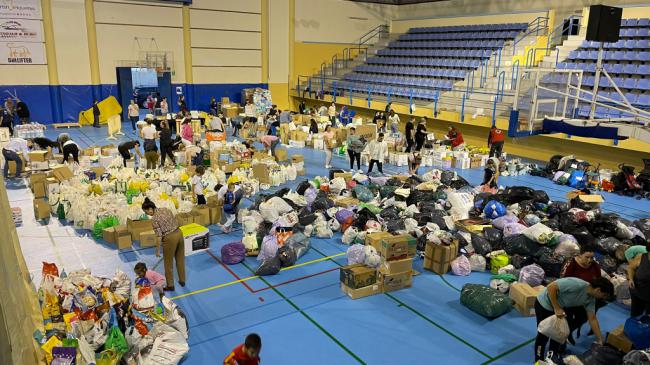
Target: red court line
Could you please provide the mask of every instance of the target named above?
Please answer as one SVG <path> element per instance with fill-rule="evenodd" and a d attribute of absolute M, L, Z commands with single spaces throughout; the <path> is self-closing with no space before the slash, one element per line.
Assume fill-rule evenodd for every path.
<path fill-rule="evenodd" d="M 290 280 L 285 282 L 280 283 L 276 285 L 272 285 L 265 288 L 259 289 L 252 292 L 254 293 L 258 293 L 267 290 L 275 288 L 292 283 L 307 279 L 313 277 L 317 276 L 334 271 L 335 270 L 339 270 L 339 266 L 334 268 L 330 269 L 320 272 L 314 274 L 308 275 Z"/>
<path fill-rule="evenodd" d="M 205 251 L 216 261 L 225 269 L 237 280 L 241 280 L 241 278 L 217 257 L 209 250 Z M 245 282 L 241 282 L 242 285 L 247 288 L 250 293 L 257 293 Z"/>

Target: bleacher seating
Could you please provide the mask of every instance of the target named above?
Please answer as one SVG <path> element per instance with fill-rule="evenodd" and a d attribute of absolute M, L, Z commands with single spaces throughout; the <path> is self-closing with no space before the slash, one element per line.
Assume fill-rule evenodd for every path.
<path fill-rule="evenodd" d="M 508 42 L 513 40 L 528 27 L 528 23 L 509 23 L 507 24 L 490 24 L 478 25 L 412 28 L 396 40 L 389 43 L 387 47 L 378 51 L 376 56 L 368 58 L 364 64 L 356 67 L 337 84 L 337 88 L 365 93 L 369 91 L 373 94 L 400 96 L 426 100 L 434 100 L 443 91 L 451 90 L 456 82 L 463 80 L 476 70 Z"/>
<path fill-rule="evenodd" d="M 650 109 L 650 58 L 650 19 L 623 19 L 621 23 L 620 40 L 616 42 L 603 44 L 603 67 L 608 73 L 629 102 L 638 108 Z M 564 69 L 583 70 L 582 88 L 591 90 L 594 86 L 596 66 L 600 44 L 600 42 L 588 41 L 584 40 L 580 48 L 570 52 L 566 60 L 557 63 L 556 69 Z M 600 77 L 598 91 L 599 97 L 605 97 L 615 101 L 623 101 L 611 82 L 604 76 Z M 550 73 L 541 78 L 541 85 L 551 88 L 555 85 L 566 85 L 568 74 Z M 595 112 L 596 118 L 615 118 L 628 116 L 626 114 L 603 107 L 598 107 Z M 590 108 L 586 103 L 582 103 L 577 114 L 581 117 L 588 117 Z M 559 99 L 558 95 L 554 94 L 547 97 Z M 576 85 L 577 80 L 573 78 L 571 84 Z M 612 103 L 604 99 L 598 100 L 605 103 Z M 591 99 L 588 95 L 584 99 Z"/>

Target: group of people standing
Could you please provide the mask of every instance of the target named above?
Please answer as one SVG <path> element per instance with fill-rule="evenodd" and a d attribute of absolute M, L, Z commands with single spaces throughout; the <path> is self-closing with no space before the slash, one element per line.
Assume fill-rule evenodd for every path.
<path fill-rule="evenodd" d="M 1 106 L 0 104 L 0 127 L 8 128 L 11 136 L 13 136 L 13 127 L 17 124 L 27 124 L 30 120 L 30 110 L 25 102 L 18 98 L 13 99 L 8 97 Z"/>

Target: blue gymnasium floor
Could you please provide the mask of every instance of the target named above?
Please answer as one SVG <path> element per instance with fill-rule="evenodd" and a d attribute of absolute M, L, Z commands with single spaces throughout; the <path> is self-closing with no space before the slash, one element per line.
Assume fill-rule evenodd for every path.
<path fill-rule="evenodd" d="M 225 235 L 215 226 L 210 226 L 212 237 L 210 251 L 187 257 L 187 285 L 170 294 L 187 314 L 190 327 L 190 351 L 183 364 L 219 364 L 228 352 L 252 332 L 259 333 L 263 340 L 262 359 L 264 364 L 414 364 L 418 363 L 463 364 L 532 364 L 535 318 L 520 316 L 515 310 L 490 322 L 459 303 L 459 289 L 466 283 L 488 283 L 490 274 L 473 272 L 469 277 L 459 277 L 449 274 L 442 276 L 422 270 L 422 260 L 416 259 L 413 266 L 423 274 L 414 277 L 412 288 L 352 301 L 340 291 L 338 267 L 347 263 L 344 254 L 348 247 L 340 243 L 340 233 L 331 239 L 311 238 L 312 248 L 297 264 L 272 277 L 251 278 L 257 265 L 255 258 L 248 258 L 241 265 L 225 266 L 219 259 L 221 245 L 241 240 L 241 229 Z M 131 275 L 135 262 L 142 261 L 161 272 L 162 267 L 152 248 L 117 251 L 109 245 L 92 240 L 88 231 L 78 231 L 51 218 L 48 224 L 35 222 L 31 213 L 32 196 L 23 181 L 8 183 L 10 203 L 23 209 L 23 225 L 18 229 L 22 250 L 36 287 L 40 282 L 41 261 L 53 262 L 67 271 L 90 268 L 94 274 L 112 276 L 117 268 Z M 603 209 L 619 213 L 630 220 L 650 216 L 650 202 L 606 193 Z M 547 191 L 552 199 L 563 199 L 568 187 L 556 185 L 546 179 L 529 176 L 500 178 L 502 186 L 524 185 Z M 82 147 L 106 144 L 106 130 L 86 127 L 81 129 L 59 130 L 48 129 L 46 135 L 54 139 L 59 132 L 68 132 Z M 611 304 L 598 312 L 603 331 L 611 330 L 626 321 L 628 310 L 616 304 Z M 323 165 L 324 152 L 309 149 L 290 149 L 290 154 L 304 154 L 308 177 L 328 174 Z M 459 174 L 475 185 L 481 181 L 482 170 L 458 170 Z M 580 353 L 586 350 L 593 340 L 583 335 L 570 351 Z M 334 158 L 334 167 L 343 168 L 348 163 L 342 158 Z M 385 172 L 394 173 L 405 169 L 387 165 Z M 130 125 L 124 123 L 124 131 L 130 131 Z M 286 185 L 293 187 L 300 179 Z"/>

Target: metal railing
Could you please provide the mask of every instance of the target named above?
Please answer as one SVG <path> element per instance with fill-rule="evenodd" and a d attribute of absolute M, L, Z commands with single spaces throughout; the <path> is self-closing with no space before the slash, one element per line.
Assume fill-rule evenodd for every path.
<path fill-rule="evenodd" d="M 545 35 L 548 30 L 548 23 L 549 17 L 538 17 L 531 21 L 528 25 L 527 30 L 522 34 L 515 38 L 513 45 L 513 54 L 515 54 L 516 47 L 521 41 L 530 35 L 535 34 L 536 36 L 541 35 Z"/>
<path fill-rule="evenodd" d="M 518 58 L 512 65 L 511 76 L 511 86 L 510 88 L 514 90 L 516 86 L 516 81 L 518 77 L 519 73 L 519 67 L 520 63 Z"/>
<path fill-rule="evenodd" d="M 579 30 L 582 17 L 581 15 L 573 15 L 563 21 L 561 25 L 557 26 L 548 36 L 546 50 L 546 55 L 550 55 L 551 48 L 561 44 L 565 33 L 569 35 L 573 34 L 574 31 Z"/>
<path fill-rule="evenodd" d="M 376 37 L 380 39 L 385 35 L 389 34 L 389 26 L 385 24 L 381 24 L 372 29 L 360 37 L 358 44 L 359 48 L 373 40 Z"/>

